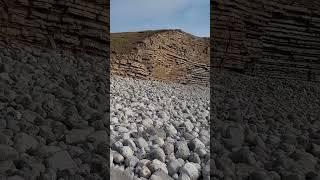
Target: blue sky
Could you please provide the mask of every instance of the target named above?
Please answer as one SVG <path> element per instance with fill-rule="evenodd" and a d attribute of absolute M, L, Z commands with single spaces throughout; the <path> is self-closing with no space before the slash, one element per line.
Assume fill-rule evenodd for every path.
<path fill-rule="evenodd" d="M 186 32 L 199 36 L 203 36 L 210 37 L 210 0 L 111 0 L 111 25 L 110 23 L 111 32 L 122 32 L 135 31 L 159 29 L 181 29 Z"/>

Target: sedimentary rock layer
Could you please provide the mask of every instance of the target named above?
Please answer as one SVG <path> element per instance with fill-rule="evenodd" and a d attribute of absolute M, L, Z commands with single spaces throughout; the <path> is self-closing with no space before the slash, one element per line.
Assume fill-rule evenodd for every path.
<path fill-rule="evenodd" d="M 161 30 L 157 31 L 151 31 L 128 33 L 115 33 L 111 34 L 111 73 L 116 75 L 132 77 L 143 79 L 170 80 L 175 82 L 186 83 L 208 84 L 209 76 L 209 57 L 210 51 L 208 38 L 203 38 L 197 37 L 179 30 Z"/>
<path fill-rule="evenodd" d="M 109 38 L 109 1 L 101 0 L 13 0 L 0 0 L 0 47 L 9 45 L 13 46 L 17 46 L 21 44 L 34 45 L 53 48 L 67 49 L 77 52 L 85 52 L 101 56 L 109 56 L 109 50 L 108 46 Z"/>
<path fill-rule="evenodd" d="M 212 48 L 212 63 L 213 67 L 223 67 L 240 71 L 254 75 L 258 75 L 290 78 L 315 81 L 320 81 L 320 50 L 319 46 L 320 42 L 320 13 L 319 9 L 320 5 L 319 1 L 302 1 L 274 0 L 254 0 L 250 1 L 238 0 L 218 0 L 211 3 L 211 8 L 212 36 L 211 40 Z"/>

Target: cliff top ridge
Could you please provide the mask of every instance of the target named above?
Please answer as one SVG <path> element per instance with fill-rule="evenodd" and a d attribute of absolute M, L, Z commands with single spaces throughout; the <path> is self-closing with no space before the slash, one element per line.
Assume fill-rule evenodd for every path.
<path fill-rule="evenodd" d="M 194 38 L 205 39 L 209 40 L 209 38 L 207 37 L 198 37 L 189 33 L 182 31 L 184 30 L 178 29 L 161 29 L 157 30 L 150 30 L 131 32 L 122 32 L 110 33 L 111 45 L 111 52 L 123 54 L 124 53 L 128 53 L 132 51 L 134 49 L 146 39 L 156 34 L 167 32 L 174 32 L 183 33 L 190 36 Z"/>

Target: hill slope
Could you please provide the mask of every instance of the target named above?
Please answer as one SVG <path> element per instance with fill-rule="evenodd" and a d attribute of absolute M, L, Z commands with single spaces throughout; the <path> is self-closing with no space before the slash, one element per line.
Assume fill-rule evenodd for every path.
<path fill-rule="evenodd" d="M 209 38 L 200 38 L 179 30 L 158 30 L 154 31 L 131 32 L 117 33 L 111 33 L 111 73 L 115 75 L 145 79 L 165 80 L 182 83 L 193 84 L 208 84 L 209 78 L 210 43 Z"/>

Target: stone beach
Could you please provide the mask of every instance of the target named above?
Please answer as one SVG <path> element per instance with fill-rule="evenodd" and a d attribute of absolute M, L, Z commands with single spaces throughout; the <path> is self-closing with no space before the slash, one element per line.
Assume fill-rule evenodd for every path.
<path fill-rule="evenodd" d="M 209 120 L 210 111 L 209 106 L 209 88 L 195 85 L 190 86 L 173 83 L 167 83 L 158 81 L 142 80 L 136 80 L 128 78 L 111 77 L 111 127 L 110 125 L 111 142 L 110 159 L 114 159 L 111 163 L 111 167 L 125 171 L 135 179 L 190 179 L 194 180 L 199 179 L 209 179 L 209 169 L 204 167 L 209 166 L 209 157 L 210 153 L 209 148 L 210 143 Z"/>

